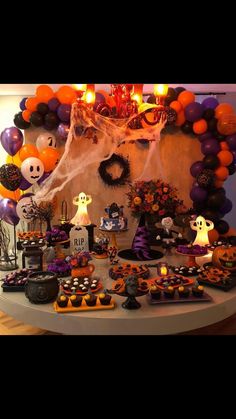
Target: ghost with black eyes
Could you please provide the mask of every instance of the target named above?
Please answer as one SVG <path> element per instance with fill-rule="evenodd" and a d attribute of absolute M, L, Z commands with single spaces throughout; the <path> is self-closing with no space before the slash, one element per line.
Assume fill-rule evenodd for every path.
<path fill-rule="evenodd" d="M 44 172 L 44 166 L 41 160 L 35 157 L 30 157 L 23 161 L 23 162 L 21 166 L 21 171 L 22 175 L 29 183 L 34 184 L 43 176 Z"/>
<path fill-rule="evenodd" d="M 41 134 L 40 134 L 36 141 L 36 145 L 39 151 L 40 152 L 45 149 L 45 148 L 50 147 L 55 149 L 57 144 L 56 143 L 56 137 L 52 134 L 48 132 L 46 132 Z"/>
<path fill-rule="evenodd" d="M 205 220 L 205 218 L 201 216 L 198 216 L 195 221 L 190 221 L 190 225 L 192 230 L 197 231 L 197 234 L 195 240 L 194 239 L 193 245 L 198 245 L 202 246 L 209 245 L 209 240 L 208 233 L 209 231 L 214 229 L 214 224 L 213 222 L 209 220 Z"/>
<path fill-rule="evenodd" d="M 91 221 L 89 215 L 88 216 L 87 206 L 92 203 L 92 198 L 90 195 L 86 195 L 83 191 L 78 196 L 74 197 L 73 202 L 74 205 L 78 206 L 77 212 L 74 217 L 71 221 L 72 224 L 83 226 L 90 225 Z"/>

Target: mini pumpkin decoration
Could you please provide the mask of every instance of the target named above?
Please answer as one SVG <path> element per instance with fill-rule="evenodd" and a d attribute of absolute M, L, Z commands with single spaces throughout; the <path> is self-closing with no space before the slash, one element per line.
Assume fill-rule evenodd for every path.
<path fill-rule="evenodd" d="M 220 268 L 226 269 L 230 271 L 236 271 L 236 246 L 217 246 L 213 252 L 212 261 L 213 265 Z"/>

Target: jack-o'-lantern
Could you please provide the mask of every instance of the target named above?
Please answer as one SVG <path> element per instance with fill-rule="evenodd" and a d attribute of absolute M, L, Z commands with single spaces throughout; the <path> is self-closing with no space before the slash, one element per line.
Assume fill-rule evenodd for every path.
<path fill-rule="evenodd" d="M 226 269 L 230 271 L 236 271 L 236 246 L 220 246 L 216 247 L 213 253 L 212 260 L 213 265 L 222 268 Z"/>

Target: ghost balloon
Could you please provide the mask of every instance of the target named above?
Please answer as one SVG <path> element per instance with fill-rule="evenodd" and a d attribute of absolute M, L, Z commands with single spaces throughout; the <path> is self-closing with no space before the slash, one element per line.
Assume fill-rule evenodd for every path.
<path fill-rule="evenodd" d="M 33 157 L 30 157 L 23 161 L 21 168 L 21 172 L 23 176 L 29 183 L 34 184 L 43 176 L 44 172 L 44 166 L 41 160 L 37 158 Z"/>

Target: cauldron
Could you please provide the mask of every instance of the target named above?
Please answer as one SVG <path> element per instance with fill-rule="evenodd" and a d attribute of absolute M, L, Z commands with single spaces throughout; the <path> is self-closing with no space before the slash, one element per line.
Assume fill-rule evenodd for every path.
<path fill-rule="evenodd" d="M 50 272 L 34 272 L 30 274 L 29 273 L 25 287 L 25 294 L 31 303 L 38 304 L 45 304 L 54 301 L 57 297 L 59 290 L 59 283 L 57 278 L 57 274 Z"/>

